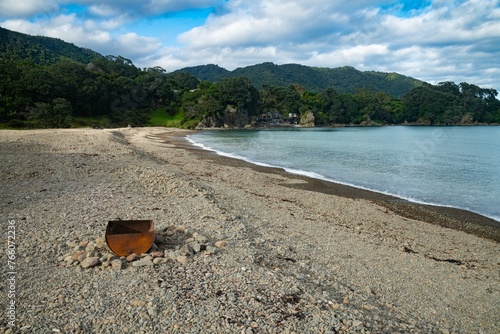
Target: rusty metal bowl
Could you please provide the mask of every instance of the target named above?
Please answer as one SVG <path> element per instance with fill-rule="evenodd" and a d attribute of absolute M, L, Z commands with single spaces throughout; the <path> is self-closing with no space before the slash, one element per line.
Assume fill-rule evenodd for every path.
<path fill-rule="evenodd" d="M 119 256 L 127 256 L 133 253 L 140 254 L 147 252 L 151 247 L 155 239 L 155 235 L 154 224 L 152 220 L 121 220 L 117 221 L 109 221 L 106 229 L 105 238 L 108 246 L 112 252 Z"/>

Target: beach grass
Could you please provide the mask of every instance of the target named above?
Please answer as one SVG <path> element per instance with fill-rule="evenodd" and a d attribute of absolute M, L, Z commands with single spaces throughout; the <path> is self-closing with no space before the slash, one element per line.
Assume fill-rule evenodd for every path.
<path fill-rule="evenodd" d="M 183 116 L 180 112 L 172 116 L 164 110 L 160 109 L 150 111 L 150 118 L 147 124 L 149 126 L 155 126 L 176 127 L 180 127 Z"/>

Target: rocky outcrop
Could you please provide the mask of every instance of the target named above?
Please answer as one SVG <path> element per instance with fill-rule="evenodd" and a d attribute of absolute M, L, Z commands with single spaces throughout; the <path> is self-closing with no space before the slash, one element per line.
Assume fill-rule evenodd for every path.
<path fill-rule="evenodd" d="M 204 116 L 203 120 L 199 123 L 197 127 L 198 129 L 207 128 L 243 128 L 247 127 L 250 123 L 250 118 L 247 110 L 229 105 L 228 105 L 224 111 L 223 116 Z"/>
<path fill-rule="evenodd" d="M 250 123 L 250 119 L 247 110 L 228 105 L 225 110 L 222 119 L 225 128 L 242 128 Z"/>
<path fill-rule="evenodd" d="M 466 113 L 462 118 L 460 122 L 460 124 L 473 124 L 474 122 L 473 116 L 472 113 L 468 112 L 470 113 Z"/>
<path fill-rule="evenodd" d="M 235 107 L 231 105 L 228 105 L 221 116 L 204 116 L 202 121 L 197 125 L 196 129 L 218 128 L 239 129 L 243 129 L 253 128 L 257 126 L 256 118 L 249 116 L 248 112 L 246 109 Z M 315 127 L 315 115 L 310 111 L 301 116 L 300 121 L 300 127 Z"/>
<path fill-rule="evenodd" d="M 309 111 L 310 112 L 304 113 L 306 114 L 301 115 L 300 124 L 301 126 L 306 127 L 314 127 L 315 123 L 315 118 L 313 113 Z"/>
<path fill-rule="evenodd" d="M 211 116 L 205 115 L 202 120 L 197 126 L 196 129 L 213 128 L 220 128 L 224 126 L 222 119 L 216 116 Z"/>

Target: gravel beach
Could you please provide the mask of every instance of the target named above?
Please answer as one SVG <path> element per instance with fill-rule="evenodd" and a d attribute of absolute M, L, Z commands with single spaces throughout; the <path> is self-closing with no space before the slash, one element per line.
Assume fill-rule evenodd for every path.
<path fill-rule="evenodd" d="M 163 128 L 98 129 L 0 131 L 0 217 L 3 241 L 0 333 L 500 333 L 500 232 L 491 220 L 465 211 L 414 205 L 391 198 L 222 157 L 190 146 L 183 137 L 190 131 Z M 104 238 L 108 220 L 152 219 L 156 229 L 155 243 L 148 253 L 119 258 L 107 248 Z"/>

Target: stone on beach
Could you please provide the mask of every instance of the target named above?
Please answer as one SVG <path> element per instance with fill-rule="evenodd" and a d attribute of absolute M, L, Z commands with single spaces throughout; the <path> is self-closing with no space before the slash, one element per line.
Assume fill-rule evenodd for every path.
<path fill-rule="evenodd" d="M 189 244 L 189 245 L 193 251 L 194 253 L 195 254 L 200 252 L 201 250 L 201 245 L 197 242 L 193 242 Z"/>
<path fill-rule="evenodd" d="M 79 251 L 75 253 L 71 256 L 72 261 L 73 260 L 77 260 L 81 262 L 81 260 L 79 260 L 82 255 L 84 255 L 87 253 L 84 251 Z M 84 258 L 83 256 L 81 259 L 83 260 Z"/>
<path fill-rule="evenodd" d="M 128 262 L 132 262 L 136 260 L 138 257 L 138 255 L 134 253 L 131 254 L 126 257 L 126 261 Z"/>
<path fill-rule="evenodd" d="M 46 333 L 56 329 L 66 333 L 313 333 L 437 333 L 498 332 L 498 244 L 466 233 L 401 216 L 391 209 L 387 214 L 376 201 L 357 198 L 356 191 L 344 190 L 354 198 L 336 196 L 336 188 L 324 182 L 227 159 L 202 150 L 182 149 L 184 138 L 164 139 L 177 130 L 163 128 L 93 130 L 84 129 L 7 131 L 0 130 L 0 172 L 4 195 L 0 212 L 3 217 L 14 217 L 19 234 L 16 291 L 18 298 L 16 313 L 19 333 Z M 154 219 L 157 230 L 156 247 L 132 258 L 116 257 L 102 242 L 107 221 L 118 219 Z M 83 261 L 95 261 L 95 266 L 84 268 Z"/>
<path fill-rule="evenodd" d="M 151 258 L 145 258 L 140 260 L 132 262 L 132 266 L 135 267 L 152 266 L 154 264 Z"/>
<path fill-rule="evenodd" d="M 158 257 L 154 259 L 153 262 L 156 265 L 160 265 L 166 263 L 168 260 L 166 258 L 160 257 Z"/>
<path fill-rule="evenodd" d="M 85 258 L 81 263 L 81 267 L 84 268 L 88 268 L 97 266 L 101 263 L 100 262 L 98 257 L 87 257 L 89 258 Z"/>
<path fill-rule="evenodd" d="M 218 241 L 214 243 L 214 246 L 218 248 L 221 248 L 226 246 L 227 245 L 227 241 L 223 240 L 225 241 Z"/>
<path fill-rule="evenodd" d="M 134 300 L 130 301 L 130 303 L 131 306 L 140 307 L 145 306 L 147 303 L 145 301 L 139 300 Z"/>
<path fill-rule="evenodd" d="M 164 257 L 164 251 L 155 251 L 151 253 L 151 256 L 154 258 L 160 257 Z"/>
<path fill-rule="evenodd" d="M 196 232 L 194 233 L 193 234 L 193 238 L 198 242 L 202 244 L 206 242 L 207 242 L 207 238 L 204 236 Z"/>
<path fill-rule="evenodd" d="M 191 256 L 195 254 L 195 252 L 191 246 L 192 245 L 186 244 L 185 245 L 181 247 L 180 252 L 185 255 Z"/>
<path fill-rule="evenodd" d="M 96 239 L 95 244 L 96 248 L 105 248 L 106 246 L 106 242 L 104 238 L 100 237 Z"/>
<path fill-rule="evenodd" d="M 187 256 L 186 256 L 181 255 L 176 257 L 177 262 L 181 263 L 182 264 L 187 264 L 189 261 Z"/>
<path fill-rule="evenodd" d="M 217 253 L 217 248 L 215 246 L 207 245 L 205 252 L 205 253 L 209 255 Z"/>
<path fill-rule="evenodd" d="M 123 264 L 122 260 L 118 259 L 115 259 L 111 261 L 111 265 L 112 269 L 116 270 L 118 271 L 122 269 Z"/>

